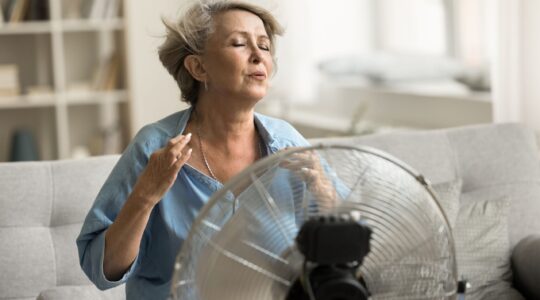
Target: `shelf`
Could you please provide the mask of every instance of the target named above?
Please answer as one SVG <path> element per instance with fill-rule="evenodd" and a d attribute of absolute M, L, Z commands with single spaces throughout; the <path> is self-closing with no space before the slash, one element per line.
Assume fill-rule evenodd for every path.
<path fill-rule="evenodd" d="M 95 31 L 99 31 L 103 30 L 108 31 L 119 30 L 123 30 L 124 26 L 124 21 L 120 18 L 116 18 L 114 19 L 89 19 L 65 20 L 58 22 L 62 31 L 67 32 Z M 0 24 L 0 35 L 36 34 L 40 34 L 51 33 L 53 29 L 53 23 L 49 21 L 25 21 L 27 22 L 11 23 L 6 23 Z"/>
<path fill-rule="evenodd" d="M 92 91 L 74 92 L 70 92 L 66 93 L 66 100 L 69 105 L 78 105 L 95 104 L 99 104 L 105 102 L 119 103 L 126 102 L 128 95 L 127 91 L 121 90 L 117 90 L 113 91 Z"/>
<path fill-rule="evenodd" d="M 118 134 L 111 138 L 116 146 L 113 151 L 119 152 L 127 141 L 123 140 L 122 134 L 130 135 L 127 125 L 129 94 L 126 88 L 126 75 L 122 62 L 127 55 L 124 43 L 125 20 L 120 13 L 123 0 L 115 0 L 99 1 L 104 7 L 95 10 L 94 4 L 98 1 L 87 0 L 78 1 L 68 0 L 35 0 L 36 4 L 42 4 L 47 1 L 47 20 L 0 23 L 0 63 L 18 66 L 16 74 L 6 72 L 5 78 L 18 80 L 18 84 L 13 84 L 7 89 L 20 91 L 23 95 L 0 97 L 0 126 L 6 134 L 18 128 L 30 128 L 34 131 L 41 149 L 45 149 L 44 159 L 62 159 L 70 157 L 74 147 L 91 144 L 96 138 L 96 133 L 105 128 L 117 128 Z M 0 161 L 8 156 L 0 147 Z M 108 63 L 113 54 L 115 55 L 115 64 Z M 94 18 L 84 18 L 88 15 L 97 16 Z M 91 8 L 91 14 L 83 13 Z"/>
<path fill-rule="evenodd" d="M 6 23 L 0 24 L 0 35 L 5 35 L 26 34 L 41 34 L 50 33 L 52 30 L 52 23 L 49 21 L 26 21 L 28 22 L 12 23 Z"/>
<path fill-rule="evenodd" d="M 87 91 L 83 92 L 69 92 L 65 94 L 65 98 L 68 105 L 76 105 L 99 104 L 104 102 L 121 103 L 126 102 L 128 95 L 127 91 L 121 90 L 116 90 L 114 91 L 99 91 L 91 92 Z M 18 96 L 0 97 L 0 109 L 11 109 L 30 108 L 51 107 L 56 105 L 56 99 L 60 96 L 57 94 L 50 94 L 48 95 L 32 96 L 24 95 Z"/>
<path fill-rule="evenodd" d="M 62 21 L 62 30 L 66 32 L 94 31 L 107 30 L 105 31 L 120 30 L 124 29 L 124 24 L 123 19 L 116 18 L 114 19 L 86 19 L 70 20 L 66 20 Z"/>
<path fill-rule="evenodd" d="M 0 109 L 11 109 L 32 108 L 51 107 L 55 105 L 55 94 L 47 94 L 49 95 L 35 96 L 30 96 L 26 95 L 5 97 L 0 97 Z"/>

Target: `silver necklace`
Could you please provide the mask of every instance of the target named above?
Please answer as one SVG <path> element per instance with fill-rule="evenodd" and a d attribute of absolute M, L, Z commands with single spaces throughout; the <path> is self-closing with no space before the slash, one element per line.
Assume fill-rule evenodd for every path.
<path fill-rule="evenodd" d="M 219 181 L 209 164 L 203 148 L 203 146 L 200 131 L 200 124 L 197 124 L 196 129 L 196 134 L 197 134 L 200 151 L 203 161 L 211 177 L 215 180 L 219 182 Z M 257 141 L 259 152 L 259 157 L 260 159 L 263 155 L 262 156 L 261 140 L 259 134 L 257 134 L 258 138 L 258 143 Z"/>

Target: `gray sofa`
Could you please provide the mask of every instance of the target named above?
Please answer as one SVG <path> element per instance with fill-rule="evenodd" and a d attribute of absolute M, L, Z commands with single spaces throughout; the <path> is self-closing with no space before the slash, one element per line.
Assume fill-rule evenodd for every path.
<path fill-rule="evenodd" d="M 0 300 L 43 299 L 124 299 L 123 286 L 103 293 L 92 286 L 79 267 L 75 240 L 83 220 L 96 194 L 119 156 L 105 156 L 80 160 L 66 161 L 15 163 L 0 163 Z M 432 131 L 395 133 L 348 138 L 324 139 L 322 141 L 373 146 L 388 152 L 401 159 L 422 173 L 434 184 L 461 178 L 462 182 L 461 204 L 489 198 L 505 196 L 510 200 L 508 239 L 512 252 L 515 286 L 530 299 L 540 299 L 540 238 L 531 235 L 540 234 L 540 162 L 537 144 L 532 131 L 515 124 L 485 125 Z"/>

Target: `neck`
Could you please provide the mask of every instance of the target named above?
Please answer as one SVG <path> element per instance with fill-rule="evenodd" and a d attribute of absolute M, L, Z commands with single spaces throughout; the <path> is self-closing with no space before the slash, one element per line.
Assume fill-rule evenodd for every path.
<path fill-rule="evenodd" d="M 215 101 L 215 99 L 211 102 L 203 98 L 199 101 L 194 109 L 194 126 L 204 138 L 208 142 L 214 143 L 218 141 L 236 141 L 240 139 L 252 138 L 255 133 L 254 116 L 254 109 L 253 105 L 243 106 L 234 104 L 240 101 Z"/>

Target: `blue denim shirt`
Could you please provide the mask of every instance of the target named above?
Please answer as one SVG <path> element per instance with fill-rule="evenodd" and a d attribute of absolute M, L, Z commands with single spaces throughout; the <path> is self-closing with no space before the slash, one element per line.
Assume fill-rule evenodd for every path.
<path fill-rule="evenodd" d="M 126 282 L 126 295 L 128 300 L 141 299 L 166 299 L 169 293 L 175 258 L 183 242 L 187 237 L 191 226 L 198 213 L 213 193 L 222 187 L 221 183 L 203 174 L 187 164 L 182 167 L 174 184 L 153 210 L 143 235 L 138 255 L 134 262 L 121 279 L 117 281 L 110 281 L 105 278 L 103 268 L 105 231 L 112 224 L 128 197 L 138 177 L 148 163 L 149 156 L 158 149 L 164 147 L 169 140 L 184 131 L 192 110 L 188 109 L 171 115 L 155 123 L 146 126 L 140 130 L 122 155 L 103 186 L 86 218 L 77 242 L 81 267 L 93 283 L 100 289 L 108 289 Z M 285 147 L 308 146 L 308 142 L 287 122 L 255 113 L 255 123 L 265 144 L 267 154 L 272 154 Z"/>

